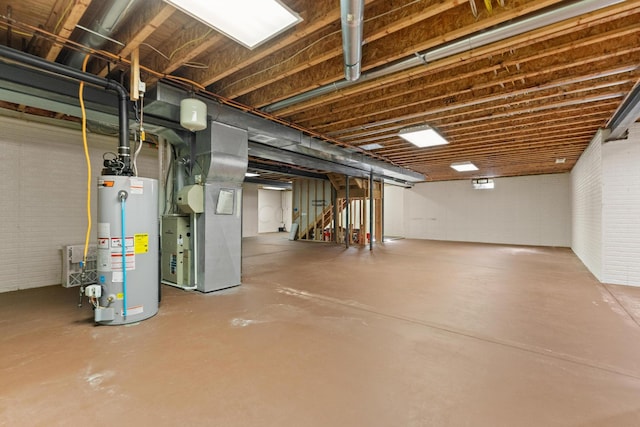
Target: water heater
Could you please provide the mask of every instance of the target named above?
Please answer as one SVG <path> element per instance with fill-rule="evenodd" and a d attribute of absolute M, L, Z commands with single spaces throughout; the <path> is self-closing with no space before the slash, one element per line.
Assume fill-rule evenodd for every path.
<path fill-rule="evenodd" d="M 98 287 L 94 289 L 101 295 L 95 295 L 97 303 L 94 312 L 95 321 L 102 324 L 119 325 L 140 321 L 155 315 L 158 311 L 159 291 L 158 235 L 159 231 L 158 208 L 158 185 L 155 179 L 127 176 L 103 175 L 98 178 L 97 215 L 97 269 Z"/>

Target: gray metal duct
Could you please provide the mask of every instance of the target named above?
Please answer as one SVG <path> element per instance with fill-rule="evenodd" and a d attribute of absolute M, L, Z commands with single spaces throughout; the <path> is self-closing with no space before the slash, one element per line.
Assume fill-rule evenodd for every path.
<path fill-rule="evenodd" d="M 255 156 L 291 164 L 341 173 L 347 173 L 352 176 L 361 177 L 368 177 L 371 172 L 386 179 L 409 185 L 426 180 L 424 175 L 395 165 L 371 158 L 361 152 L 341 147 L 306 135 L 299 131 L 254 115 L 218 103 L 210 99 L 197 97 L 207 104 L 208 114 L 217 122 L 238 128 L 247 130 L 249 139 L 249 153 Z M 158 118 L 179 122 L 179 102 L 190 94 L 186 91 L 164 83 L 160 82 L 146 95 L 145 118 Z"/>
<path fill-rule="evenodd" d="M 623 2 L 625 0 L 581 0 L 550 10 L 546 10 L 524 18 L 514 20 L 502 25 L 426 51 L 386 67 L 364 74 L 360 77 L 359 82 L 371 80 L 435 61 L 493 43 L 588 13 Z M 272 104 L 262 108 L 267 112 L 273 112 L 310 99 L 351 86 L 356 82 L 350 81 L 335 82 Z"/>
<path fill-rule="evenodd" d="M 363 39 L 363 28 L 364 0 L 341 0 L 341 20 L 343 49 L 345 72 L 345 79 L 348 81 L 354 81 L 358 80 L 361 74 L 362 43 Z"/>
<path fill-rule="evenodd" d="M 79 42 L 81 45 L 96 49 L 103 47 L 118 25 L 126 15 L 135 0 L 112 0 L 104 3 L 103 10 L 98 18 L 86 29 L 82 28 L 85 32 Z M 64 63 L 75 68 L 80 68 L 84 57 L 84 53 L 76 51 L 74 51 Z"/>
<path fill-rule="evenodd" d="M 616 111 L 607 124 L 607 129 L 610 129 L 610 133 L 607 137 L 607 141 L 619 139 L 627 132 L 628 128 L 640 118 L 640 82 L 638 82 L 631 91 Z"/>

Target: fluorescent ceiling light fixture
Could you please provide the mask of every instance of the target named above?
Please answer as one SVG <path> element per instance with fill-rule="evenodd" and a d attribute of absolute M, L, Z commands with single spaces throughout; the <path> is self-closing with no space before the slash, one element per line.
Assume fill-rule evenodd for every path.
<path fill-rule="evenodd" d="M 564 164 L 566 162 L 566 158 L 556 158 L 555 163 L 558 164 Z"/>
<path fill-rule="evenodd" d="M 459 172 L 475 171 L 479 170 L 474 164 L 468 161 L 464 162 L 452 163 L 450 166 L 454 169 Z"/>
<path fill-rule="evenodd" d="M 270 190 L 283 191 L 287 189 L 282 187 L 268 186 L 263 186 L 262 189 L 266 190 Z"/>
<path fill-rule="evenodd" d="M 369 143 L 371 144 L 367 144 L 359 146 L 360 149 L 367 150 L 373 150 L 382 148 L 382 145 L 377 143 Z"/>
<path fill-rule="evenodd" d="M 187 14 L 222 33 L 248 48 L 252 49 L 264 42 L 302 21 L 301 17 L 283 4 L 278 0 L 164 0 L 168 3 Z"/>
<path fill-rule="evenodd" d="M 425 125 L 413 127 L 399 130 L 398 136 L 421 148 L 442 145 L 450 143 L 445 139 L 434 129 L 431 126 Z"/>
<path fill-rule="evenodd" d="M 255 177 L 260 176 L 259 173 L 251 172 L 246 172 L 245 175 L 245 177 Z"/>
<path fill-rule="evenodd" d="M 493 189 L 495 185 L 493 179 L 487 178 L 481 178 L 479 179 L 473 179 L 472 181 L 472 185 L 474 189 Z"/>

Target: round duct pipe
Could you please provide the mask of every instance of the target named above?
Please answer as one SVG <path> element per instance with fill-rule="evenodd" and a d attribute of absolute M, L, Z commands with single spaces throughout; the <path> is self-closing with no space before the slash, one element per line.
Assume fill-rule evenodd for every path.
<path fill-rule="evenodd" d="M 355 81 L 360 77 L 361 71 L 362 44 L 363 34 L 363 26 L 364 0 L 341 0 L 341 20 L 344 62 L 345 68 L 345 77 L 347 81 Z"/>

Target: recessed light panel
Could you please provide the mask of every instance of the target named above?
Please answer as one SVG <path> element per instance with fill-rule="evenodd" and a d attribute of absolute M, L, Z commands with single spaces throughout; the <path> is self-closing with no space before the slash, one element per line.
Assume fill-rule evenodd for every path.
<path fill-rule="evenodd" d="M 253 172 L 246 172 L 245 175 L 245 177 L 258 177 L 259 175 L 259 173 Z"/>
<path fill-rule="evenodd" d="M 442 145 L 450 143 L 445 139 L 433 128 L 427 125 L 414 127 L 403 129 L 399 131 L 398 136 L 421 148 Z"/>
<path fill-rule="evenodd" d="M 479 170 L 474 164 L 468 161 L 467 162 L 463 162 L 453 163 L 451 165 L 452 168 L 459 172 L 462 172 L 475 171 Z"/>
<path fill-rule="evenodd" d="M 187 14 L 222 33 L 248 48 L 252 49 L 303 20 L 278 0 L 164 0 L 168 3 Z"/>

